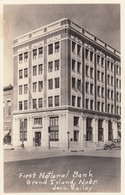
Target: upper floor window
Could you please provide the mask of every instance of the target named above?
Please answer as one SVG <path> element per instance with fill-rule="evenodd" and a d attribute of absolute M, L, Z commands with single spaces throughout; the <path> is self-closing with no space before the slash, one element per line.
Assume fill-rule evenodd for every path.
<path fill-rule="evenodd" d="M 33 109 L 37 109 L 37 99 L 33 99 Z"/>
<path fill-rule="evenodd" d="M 72 42 L 72 52 L 76 53 L 75 52 L 76 44 L 75 42 Z"/>
<path fill-rule="evenodd" d="M 57 126 L 59 126 L 59 117 L 50 117 L 50 119 L 49 123 L 50 127 Z"/>
<path fill-rule="evenodd" d="M 89 58 L 89 50 L 87 48 L 85 54 L 87 61 Z"/>
<path fill-rule="evenodd" d="M 81 80 L 77 79 L 77 88 L 80 92 L 81 90 Z"/>
<path fill-rule="evenodd" d="M 22 79 L 23 77 L 23 70 L 19 70 L 19 79 Z"/>
<path fill-rule="evenodd" d="M 53 89 L 53 79 L 49 79 L 48 82 L 48 89 Z"/>
<path fill-rule="evenodd" d="M 24 100 L 24 110 L 27 110 L 28 108 L 28 101 L 26 100 Z"/>
<path fill-rule="evenodd" d="M 72 106 L 75 106 L 76 97 L 74 96 L 72 96 Z"/>
<path fill-rule="evenodd" d="M 59 96 L 55 96 L 55 106 L 59 106 Z"/>
<path fill-rule="evenodd" d="M 99 66 L 100 62 L 100 57 L 101 56 L 97 55 L 97 63 Z"/>
<path fill-rule="evenodd" d="M 19 110 L 22 110 L 23 104 L 22 106 L 22 101 L 19 101 Z"/>
<path fill-rule="evenodd" d="M 86 92 L 89 93 L 89 84 L 90 83 L 86 82 Z"/>
<path fill-rule="evenodd" d="M 104 90 L 103 86 L 101 90 L 102 98 L 104 98 Z"/>
<path fill-rule="evenodd" d="M 48 63 L 48 72 L 52 72 L 53 70 L 53 62 L 52 61 Z"/>
<path fill-rule="evenodd" d="M 59 77 L 57 78 L 55 78 L 55 88 L 59 88 Z"/>
<path fill-rule="evenodd" d="M 100 71 L 97 71 L 97 76 L 99 82 L 100 80 Z"/>
<path fill-rule="evenodd" d="M 20 85 L 19 88 L 19 95 L 22 95 L 22 85 Z"/>
<path fill-rule="evenodd" d="M 37 49 L 34 49 L 33 52 L 33 59 L 36 59 L 37 57 Z"/>
<path fill-rule="evenodd" d="M 104 73 L 102 71 L 101 75 L 101 79 L 103 83 L 104 81 Z"/>
<path fill-rule="evenodd" d="M 108 75 L 108 83 L 110 86 L 110 75 Z"/>
<path fill-rule="evenodd" d="M 94 84 L 90 83 L 90 94 L 93 94 L 93 85 Z"/>
<path fill-rule="evenodd" d="M 7 112 L 6 112 L 8 116 L 11 115 L 11 100 L 7 100 L 6 106 L 7 110 Z"/>
<path fill-rule="evenodd" d="M 81 105 L 81 97 L 77 97 L 77 107 L 80 107 Z"/>
<path fill-rule="evenodd" d="M 104 58 L 101 58 L 101 66 L 104 67 Z"/>
<path fill-rule="evenodd" d="M 36 92 L 37 90 L 37 82 L 34 82 L 33 85 L 33 92 Z"/>
<path fill-rule="evenodd" d="M 36 124 L 42 125 L 42 118 L 41 117 L 39 118 L 34 118 L 34 125 L 38 125 Z"/>
<path fill-rule="evenodd" d="M 43 107 L 43 99 L 42 98 L 38 98 L 38 107 L 41 108 Z"/>
<path fill-rule="evenodd" d="M 111 78 L 111 84 L 113 87 L 114 84 L 114 80 L 112 76 Z"/>
<path fill-rule="evenodd" d="M 93 78 L 93 69 L 94 68 L 90 67 L 90 78 Z"/>
<path fill-rule="evenodd" d="M 93 100 L 90 100 L 90 109 L 93 110 Z"/>
<path fill-rule="evenodd" d="M 43 64 L 39 64 L 41 65 L 38 65 L 38 73 L 39 75 L 42 74 L 43 68 Z"/>
<path fill-rule="evenodd" d="M 74 116 L 74 126 L 79 126 L 79 117 Z"/>
<path fill-rule="evenodd" d="M 38 53 L 39 57 L 42 57 L 43 51 L 43 47 L 41 47 L 38 49 Z"/>
<path fill-rule="evenodd" d="M 97 110 L 100 111 L 100 102 L 97 102 Z"/>
<path fill-rule="evenodd" d="M 100 86 L 97 86 L 97 94 L 100 98 Z"/>
<path fill-rule="evenodd" d="M 43 81 L 39 81 L 38 84 L 38 88 L 39 92 L 41 92 L 43 88 Z"/>
<path fill-rule="evenodd" d="M 110 70 L 110 61 L 108 61 L 107 64 L 107 69 Z"/>
<path fill-rule="evenodd" d="M 94 52 L 90 51 L 90 61 L 93 62 L 93 53 Z"/>
<path fill-rule="evenodd" d="M 56 42 L 55 45 L 55 53 L 59 52 L 59 42 Z"/>
<path fill-rule="evenodd" d="M 77 54 L 80 55 L 81 55 L 81 46 L 79 45 L 77 45 Z"/>
<path fill-rule="evenodd" d="M 33 76 L 36 76 L 37 74 L 37 66 L 33 66 Z"/>
<path fill-rule="evenodd" d="M 75 89 L 75 78 L 72 78 L 72 88 Z"/>
<path fill-rule="evenodd" d="M 24 78 L 28 77 L 28 68 L 25 68 L 24 71 Z"/>
<path fill-rule="evenodd" d="M 24 55 L 24 61 L 25 63 L 28 59 L 28 52 L 25 52 Z"/>
<path fill-rule="evenodd" d="M 48 98 L 48 107 L 53 107 L 53 97 L 51 96 L 49 97 Z"/>
<path fill-rule="evenodd" d="M 114 69 L 114 66 L 112 62 L 111 63 L 111 69 L 112 73 Z"/>
<path fill-rule="evenodd" d="M 81 71 L 81 63 L 79 62 L 77 62 L 77 72 L 80 73 Z"/>
<path fill-rule="evenodd" d="M 19 63 L 22 63 L 23 61 L 23 54 L 19 54 Z"/>
<path fill-rule="evenodd" d="M 75 71 L 75 67 L 76 61 L 72 59 L 72 70 Z"/>
<path fill-rule="evenodd" d="M 86 99 L 86 109 L 89 109 L 89 99 Z"/>
<path fill-rule="evenodd" d="M 55 60 L 55 71 L 59 70 L 59 60 Z"/>
<path fill-rule="evenodd" d="M 27 94 L 28 88 L 28 84 L 25 84 L 24 87 L 24 94 Z"/>
<path fill-rule="evenodd" d="M 51 54 L 53 54 L 53 44 L 49 44 L 51 45 L 48 45 L 48 52 L 49 56 Z"/>
<path fill-rule="evenodd" d="M 86 66 L 86 76 L 89 77 L 89 66 Z"/>

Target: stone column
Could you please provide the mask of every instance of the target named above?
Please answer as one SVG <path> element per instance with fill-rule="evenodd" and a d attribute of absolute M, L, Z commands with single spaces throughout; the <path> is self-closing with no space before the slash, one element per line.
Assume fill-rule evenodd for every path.
<path fill-rule="evenodd" d="M 86 118 L 87 117 L 83 116 L 81 118 L 81 126 L 80 139 L 80 144 L 82 148 L 86 146 Z"/>
<path fill-rule="evenodd" d="M 108 120 L 106 118 L 103 122 L 103 129 L 104 133 L 103 131 L 104 137 L 104 143 L 108 141 Z"/>
<path fill-rule="evenodd" d="M 48 130 L 49 124 L 49 117 L 48 116 L 44 116 L 43 119 L 43 129 L 41 135 L 41 146 L 44 147 L 49 148 L 49 134 Z"/>
<path fill-rule="evenodd" d="M 28 117 L 27 121 L 28 119 L 27 133 L 27 138 L 28 146 L 33 146 L 33 138 L 34 134 L 33 136 L 32 123 L 32 117 Z"/>
<path fill-rule="evenodd" d="M 113 134 L 113 139 L 117 139 L 118 137 L 118 132 L 117 125 L 117 121 L 113 120 L 110 122 L 112 122 Z"/>
<path fill-rule="evenodd" d="M 92 122 L 93 132 L 93 143 L 95 143 L 95 145 L 98 141 L 98 118 L 94 118 Z"/>

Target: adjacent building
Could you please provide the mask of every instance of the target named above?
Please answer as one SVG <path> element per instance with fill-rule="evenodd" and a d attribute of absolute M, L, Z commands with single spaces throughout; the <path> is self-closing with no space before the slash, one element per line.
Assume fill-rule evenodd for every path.
<path fill-rule="evenodd" d="M 3 89 L 3 129 L 4 143 L 10 143 L 8 144 L 12 143 L 12 129 L 13 113 L 13 86 L 10 84 L 9 86 L 5 86 Z"/>
<path fill-rule="evenodd" d="M 72 148 L 97 147 L 104 144 L 107 141 L 118 137 L 118 129 L 117 125 L 120 121 L 121 109 L 121 76 L 120 53 L 107 44 L 67 18 L 64 18 L 48 25 L 23 35 L 14 39 L 13 44 L 14 83 L 13 118 L 13 145 L 16 146 L 23 144 L 27 147 L 36 145 L 49 148 L 53 147 L 66 148 Z"/>

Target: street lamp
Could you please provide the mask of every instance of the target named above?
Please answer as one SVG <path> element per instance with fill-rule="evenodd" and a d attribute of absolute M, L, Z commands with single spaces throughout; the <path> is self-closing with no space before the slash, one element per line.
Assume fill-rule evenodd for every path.
<path fill-rule="evenodd" d="M 68 136 L 68 151 L 69 149 L 69 136 L 70 132 L 69 131 L 67 132 Z"/>

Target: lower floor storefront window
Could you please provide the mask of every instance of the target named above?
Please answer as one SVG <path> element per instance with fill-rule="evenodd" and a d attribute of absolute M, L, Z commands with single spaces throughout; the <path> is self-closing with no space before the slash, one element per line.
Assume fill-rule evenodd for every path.
<path fill-rule="evenodd" d="M 54 132 L 54 130 L 50 130 L 50 141 L 59 141 L 59 131 L 55 130 Z"/>
<path fill-rule="evenodd" d="M 79 141 L 79 131 L 74 131 L 74 141 Z"/>

